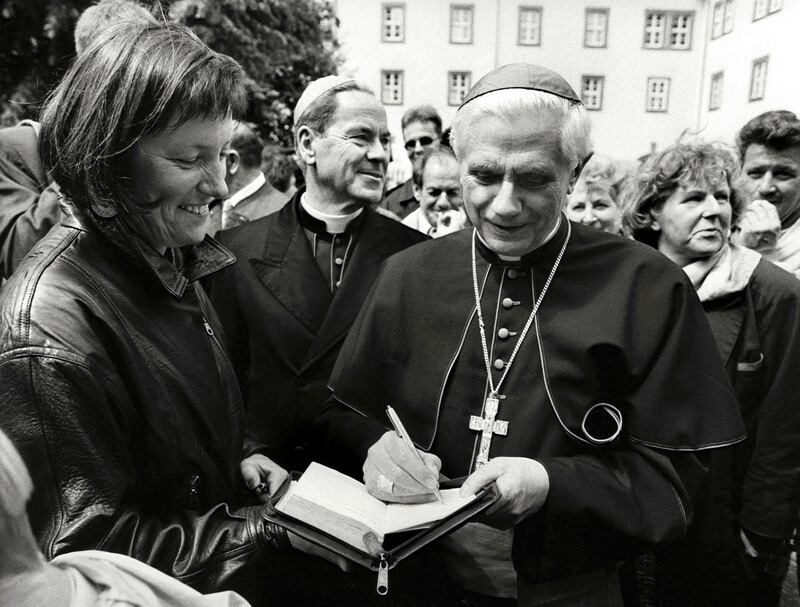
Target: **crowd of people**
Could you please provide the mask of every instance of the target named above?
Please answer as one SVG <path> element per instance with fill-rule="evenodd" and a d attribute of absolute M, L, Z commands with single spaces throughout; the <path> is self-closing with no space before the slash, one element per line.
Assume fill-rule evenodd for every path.
<path fill-rule="evenodd" d="M 294 107 L 292 153 L 266 146 L 256 126 L 245 121 L 248 77 L 234 60 L 209 48 L 186 27 L 158 21 L 131 0 L 105 0 L 85 12 L 76 34 L 77 57 L 44 106 L 39 120 L 0 130 L 0 606 L 172 605 L 647 606 L 778 606 L 800 511 L 800 120 L 788 110 L 754 116 L 736 135 L 737 149 L 719 142 L 681 141 L 633 166 L 593 152 L 589 114 L 565 78 L 547 68 L 521 63 L 498 67 L 472 86 L 447 130 L 433 106 L 412 107 L 402 118 L 403 143 L 414 171 L 387 188 L 392 143 L 384 108 L 368 87 L 346 76 L 329 75 L 310 82 Z M 388 503 L 433 502 L 443 481 L 460 481 L 462 496 L 492 485 L 500 497 L 488 511 L 397 565 L 387 597 L 376 595 L 374 574 L 272 523 L 264 505 L 314 460 L 362 480 L 370 494 Z M 389 403 L 403 420 L 416 449 L 398 436 L 385 412 Z"/>

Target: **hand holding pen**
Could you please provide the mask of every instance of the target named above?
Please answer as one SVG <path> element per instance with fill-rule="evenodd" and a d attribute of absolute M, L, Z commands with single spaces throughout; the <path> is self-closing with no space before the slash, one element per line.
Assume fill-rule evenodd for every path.
<path fill-rule="evenodd" d="M 369 450 L 363 469 L 365 485 L 370 493 L 383 501 L 402 503 L 420 503 L 434 501 L 441 498 L 438 488 L 439 471 L 441 467 L 441 461 L 437 456 L 417 450 L 392 407 L 387 407 L 387 413 L 396 431 L 387 431 Z"/>

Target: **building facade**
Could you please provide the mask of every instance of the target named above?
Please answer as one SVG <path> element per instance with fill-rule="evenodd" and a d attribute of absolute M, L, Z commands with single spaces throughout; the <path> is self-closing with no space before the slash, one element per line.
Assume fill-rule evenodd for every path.
<path fill-rule="evenodd" d="M 704 138 L 732 141 L 736 130 L 754 116 L 767 110 L 786 109 L 800 114 L 800 76 L 796 64 L 800 56 L 800 2 L 796 0 L 709 0 L 706 16 L 706 48 L 697 129 Z"/>
<path fill-rule="evenodd" d="M 581 96 L 591 112 L 596 151 L 630 161 L 669 145 L 686 133 L 731 140 L 737 128 L 756 113 L 774 108 L 797 109 L 800 102 L 799 86 L 788 78 L 790 58 L 798 56 L 797 42 L 789 44 L 789 28 L 798 25 L 798 0 L 566 0 L 335 0 L 345 72 L 370 85 L 384 102 L 395 141 L 395 157 L 403 159 L 400 119 L 406 108 L 425 103 L 435 106 L 449 125 L 465 91 L 480 77 L 497 66 L 518 61 L 541 64 L 560 72 Z M 751 77 L 756 77 L 754 93 L 758 98 L 750 100 Z M 712 96 L 720 107 L 708 109 Z M 766 66 L 752 63 L 766 56 Z"/>

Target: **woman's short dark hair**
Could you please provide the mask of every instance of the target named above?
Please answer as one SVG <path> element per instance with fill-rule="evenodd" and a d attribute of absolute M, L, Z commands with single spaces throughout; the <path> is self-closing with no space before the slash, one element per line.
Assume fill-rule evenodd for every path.
<path fill-rule="evenodd" d="M 730 189 L 730 200 L 734 222 L 744 210 L 746 202 L 736 186 L 739 178 L 740 165 L 733 151 L 722 143 L 684 143 L 674 145 L 649 158 L 634 177 L 625 183 L 620 197 L 624 227 L 635 239 L 655 247 L 658 242 L 659 234 L 652 230 L 653 219 L 651 211 L 658 210 L 676 189 L 700 181 L 724 177 Z"/>
<path fill-rule="evenodd" d="M 192 119 L 239 119 L 244 113 L 247 101 L 246 76 L 239 64 L 229 57 L 213 51 L 185 26 L 174 24 L 128 24 L 110 27 L 80 55 L 50 97 L 43 111 L 39 150 L 43 162 L 66 196 L 81 209 L 91 208 L 101 216 L 111 217 L 121 209 L 134 210 L 138 207 L 127 192 L 124 155 L 146 135 L 169 128 L 177 128 Z"/>

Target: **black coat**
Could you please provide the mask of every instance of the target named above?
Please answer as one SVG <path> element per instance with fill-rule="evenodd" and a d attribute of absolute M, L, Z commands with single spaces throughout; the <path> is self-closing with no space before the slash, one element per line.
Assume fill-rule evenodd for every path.
<path fill-rule="evenodd" d="M 527 584 L 563 580 L 609 564 L 645 546 L 682 537 L 691 515 L 690 488 L 699 475 L 702 450 L 742 440 L 744 433 L 735 400 L 692 285 L 678 268 L 648 247 L 588 227 L 572 225 L 572 238 L 501 393 L 507 396 L 497 418 L 510 421 L 507 435 L 494 437 L 489 456 L 519 456 L 538 459 L 548 472 L 550 487 L 544 508 L 515 527 L 514 565 Z M 471 473 L 479 435 L 467 427 L 471 415 L 481 415 L 487 382 L 472 293 L 471 232 L 463 231 L 418 246 L 392 258 L 386 265 L 342 349 L 330 382 L 334 394 L 315 424 L 316 438 L 331 465 L 353 472 L 362 466 L 368 449 L 386 429 L 385 404 L 392 403 L 418 446 L 440 456 L 443 474 L 454 477 Z M 517 339 L 494 338 L 501 326 L 521 332 L 532 304 L 553 267 L 568 228 L 565 220 L 554 238 L 509 269 L 479 244 L 477 265 L 490 359 L 508 360 Z M 593 427 L 588 412 L 598 402 L 615 404 L 622 416 L 622 432 L 615 441 L 598 445 L 588 441 L 581 420 Z M 495 370 L 495 383 L 504 371 Z M 511 300 L 522 301 L 517 311 Z"/>
<path fill-rule="evenodd" d="M 428 238 L 367 208 L 364 214 L 351 258 L 345 269 L 341 286 L 332 294 L 321 273 L 298 217 L 300 191 L 279 212 L 219 234 L 218 239 L 236 255 L 237 263 L 212 276 L 209 285 L 211 298 L 223 325 L 229 350 L 245 397 L 248 432 L 270 448 L 267 453 L 280 464 L 290 469 L 304 469 L 311 459 L 308 442 L 310 429 L 319 409 L 328 396 L 327 382 L 342 343 L 374 282 L 383 261 L 391 255 Z"/>
<path fill-rule="evenodd" d="M 757 585 L 747 586 L 753 575 L 774 575 L 779 586 L 788 563 L 788 542 L 795 527 L 800 506 L 800 325 L 800 282 L 790 274 L 763 259 L 757 265 L 745 290 L 702 303 L 737 397 L 748 434 L 745 442 L 713 452 L 710 470 L 696 506 L 696 516 L 687 540 L 667 552 L 664 567 L 664 604 L 680 606 L 769 604 L 768 598 L 748 595 L 759 590 Z M 748 566 L 739 531 L 746 528 L 764 559 Z"/>
<path fill-rule="evenodd" d="M 104 221 L 102 226 L 73 210 L 32 251 L 0 291 L 0 387 L 0 423 L 22 455 L 36 487 L 28 508 L 33 530 L 47 559 L 75 550 L 98 549 L 130 555 L 204 591 L 233 587 L 247 591 L 233 581 L 249 569 L 262 575 L 266 542 L 275 539 L 262 524 L 259 507 L 244 507 L 239 464 L 250 448 L 245 449 L 240 395 L 230 362 L 217 336 L 218 320 L 197 279 L 233 261 L 230 254 L 210 238 L 186 256 L 174 251 L 174 265 L 130 234 L 117 219 Z"/>

